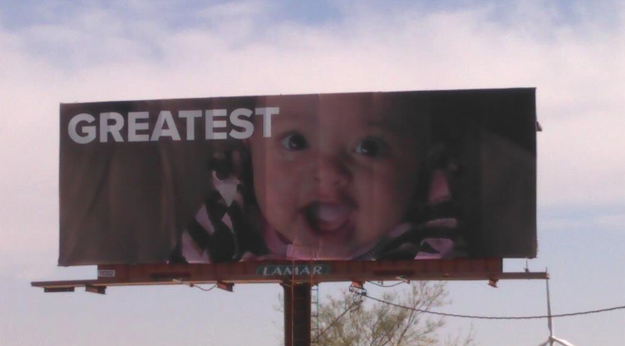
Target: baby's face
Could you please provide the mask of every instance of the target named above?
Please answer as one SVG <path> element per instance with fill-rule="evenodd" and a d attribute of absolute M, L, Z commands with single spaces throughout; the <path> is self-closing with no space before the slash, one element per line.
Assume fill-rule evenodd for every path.
<path fill-rule="evenodd" d="M 415 121 L 405 121 L 411 117 L 398 112 L 406 111 L 383 105 L 368 98 L 360 100 L 352 98 L 347 102 L 345 98 L 324 95 L 321 99 L 311 98 L 294 101 L 281 101 L 280 114 L 272 117 L 272 138 L 262 138 L 262 131 L 255 131 L 251 143 L 255 191 L 258 202 L 269 226 L 293 244 L 297 252 L 308 253 L 318 259 L 345 259 L 369 248 L 401 222 L 413 198 L 422 149 L 414 127 Z"/>

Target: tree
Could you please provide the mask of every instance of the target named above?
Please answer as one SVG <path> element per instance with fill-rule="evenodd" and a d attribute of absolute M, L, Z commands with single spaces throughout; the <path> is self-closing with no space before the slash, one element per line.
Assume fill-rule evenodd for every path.
<path fill-rule="evenodd" d="M 435 345 L 466 346 L 475 345 L 472 333 L 465 337 L 456 336 L 441 342 L 438 334 L 444 325 L 444 319 L 439 317 L 431 317 L 422 312 L 448 305 L 447 293 L 442 283 L 417 282 L 412 284 L 410 289 L 401 293 L 393 292 L 384 294 L 380 300 L 411 308 L 407 309 L 379 302 L 365 304 L 362 297 L 344 291 L 340 298 L 328 297 L 328 301 L 319 305 L 319 330 L 321 334 L 317 336 L 313 335 L 313 345 L 326 346 L 427 346 Z"/>

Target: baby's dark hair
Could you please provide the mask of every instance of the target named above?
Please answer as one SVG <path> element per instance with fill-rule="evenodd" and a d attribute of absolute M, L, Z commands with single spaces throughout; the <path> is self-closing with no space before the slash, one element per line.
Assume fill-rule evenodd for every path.
<path fill-rule="evenodd" d="M 257 257 L 267 255 L 269 251 L 264 244 L 260 226 L 261 218 L 254 194 L 251 173 L 251 162 L 249 151 L 243 145 L 213 154 L 207 161 L 206 168 L 211 181 L 207 197 L 203 202 L 210 225 L 210 230 L 196 218 L 191 220 L 179 238 L 175 247 L 170 254 L 170 263 L 189 263 L 184 252 L 182 238 L 186 232 L 194 243 L 195 247 L 206 253 L 211 263 L 230 262 L 240 261 L 246 257 Z M 229 203 L 216 186 L 220 184 L 236 184 L 236 192 L 234 197 Z M 227 216 L 229 223 L 225 222 Z"/>

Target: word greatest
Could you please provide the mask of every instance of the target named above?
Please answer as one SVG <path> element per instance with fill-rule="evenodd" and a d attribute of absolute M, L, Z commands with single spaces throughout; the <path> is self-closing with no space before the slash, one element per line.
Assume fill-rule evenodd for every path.
<path fill-rule="evenodd" d="M 164 137 L 168 137 L 175 141 L 182 140 L 172 111 L 159 111 L 157 119 L 154 123 L 149 122 L 150 112 L 129 112 L 126 119 L 122 114 L 115 112 L 100 113 L 98 123 L 93 115 L 86 113 L 77 114 L 70 119 L 68 126 L 69 137 L 75 142 L 81 144 L 89 143 L 97 139 L 102 143 L 108 142 L 110 138 L 115 142 L 124 142 L 123 132 L 126 136 L 128 142 L 146 142 L 157 141 Z M 265 108 L 256 108 L 254 113 L 251 109 L 243 108 L 234 109 L 229 115 L 226 109 L 196 110 L 182 110 L 177 112 L 178 122 L 184 124 L 186 130 L 184 140 L 190 141 L 195 140 L 196 125 L 197 119 L 204 118 L 205 140 L 222 140 L 230 137 L 236 139 L 247 139 L 254 133 L 254 125 L 251 118 L 254 115 L 263 117 L 263 134 L 265 138 L 271 137 L 271 116 L 279 114 L 279 107 L 267 107 Z M 228 121 L 232 125 L 230 131 L 227 131 Z"/>

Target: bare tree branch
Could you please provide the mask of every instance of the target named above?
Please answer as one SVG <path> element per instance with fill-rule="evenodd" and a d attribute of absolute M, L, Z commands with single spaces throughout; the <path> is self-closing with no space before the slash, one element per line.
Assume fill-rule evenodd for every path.
<path fill-rule="evenodd" d="M 362 303 L 355 309 L 345 312 L 354 299 L 351 293 L 346 292 L 339 298 L 328 297 L 326 302 L 321 304 L 319 308 L 319 315 L 321 330 L 327 329 L 324 334 L 319 337 L 314 345 L 321 346 L 432 346 L 438 345 L 451 346 L 477 346 L 473 330 L 466 335 L 447 336 L 446 340 L 440 340 L 440 335 L 444 322 L 443 318 L 431 317 L 416 310 L 430 310 L 450 304 L 444 284 L 440 283 L 417 282 L 411 284 L 410 290 L 404 291 L 402 295 L 395 291 L 383 294 L 382 300 L 413 308 L 413 310 L 406 309 L 381 303 Z"/>

